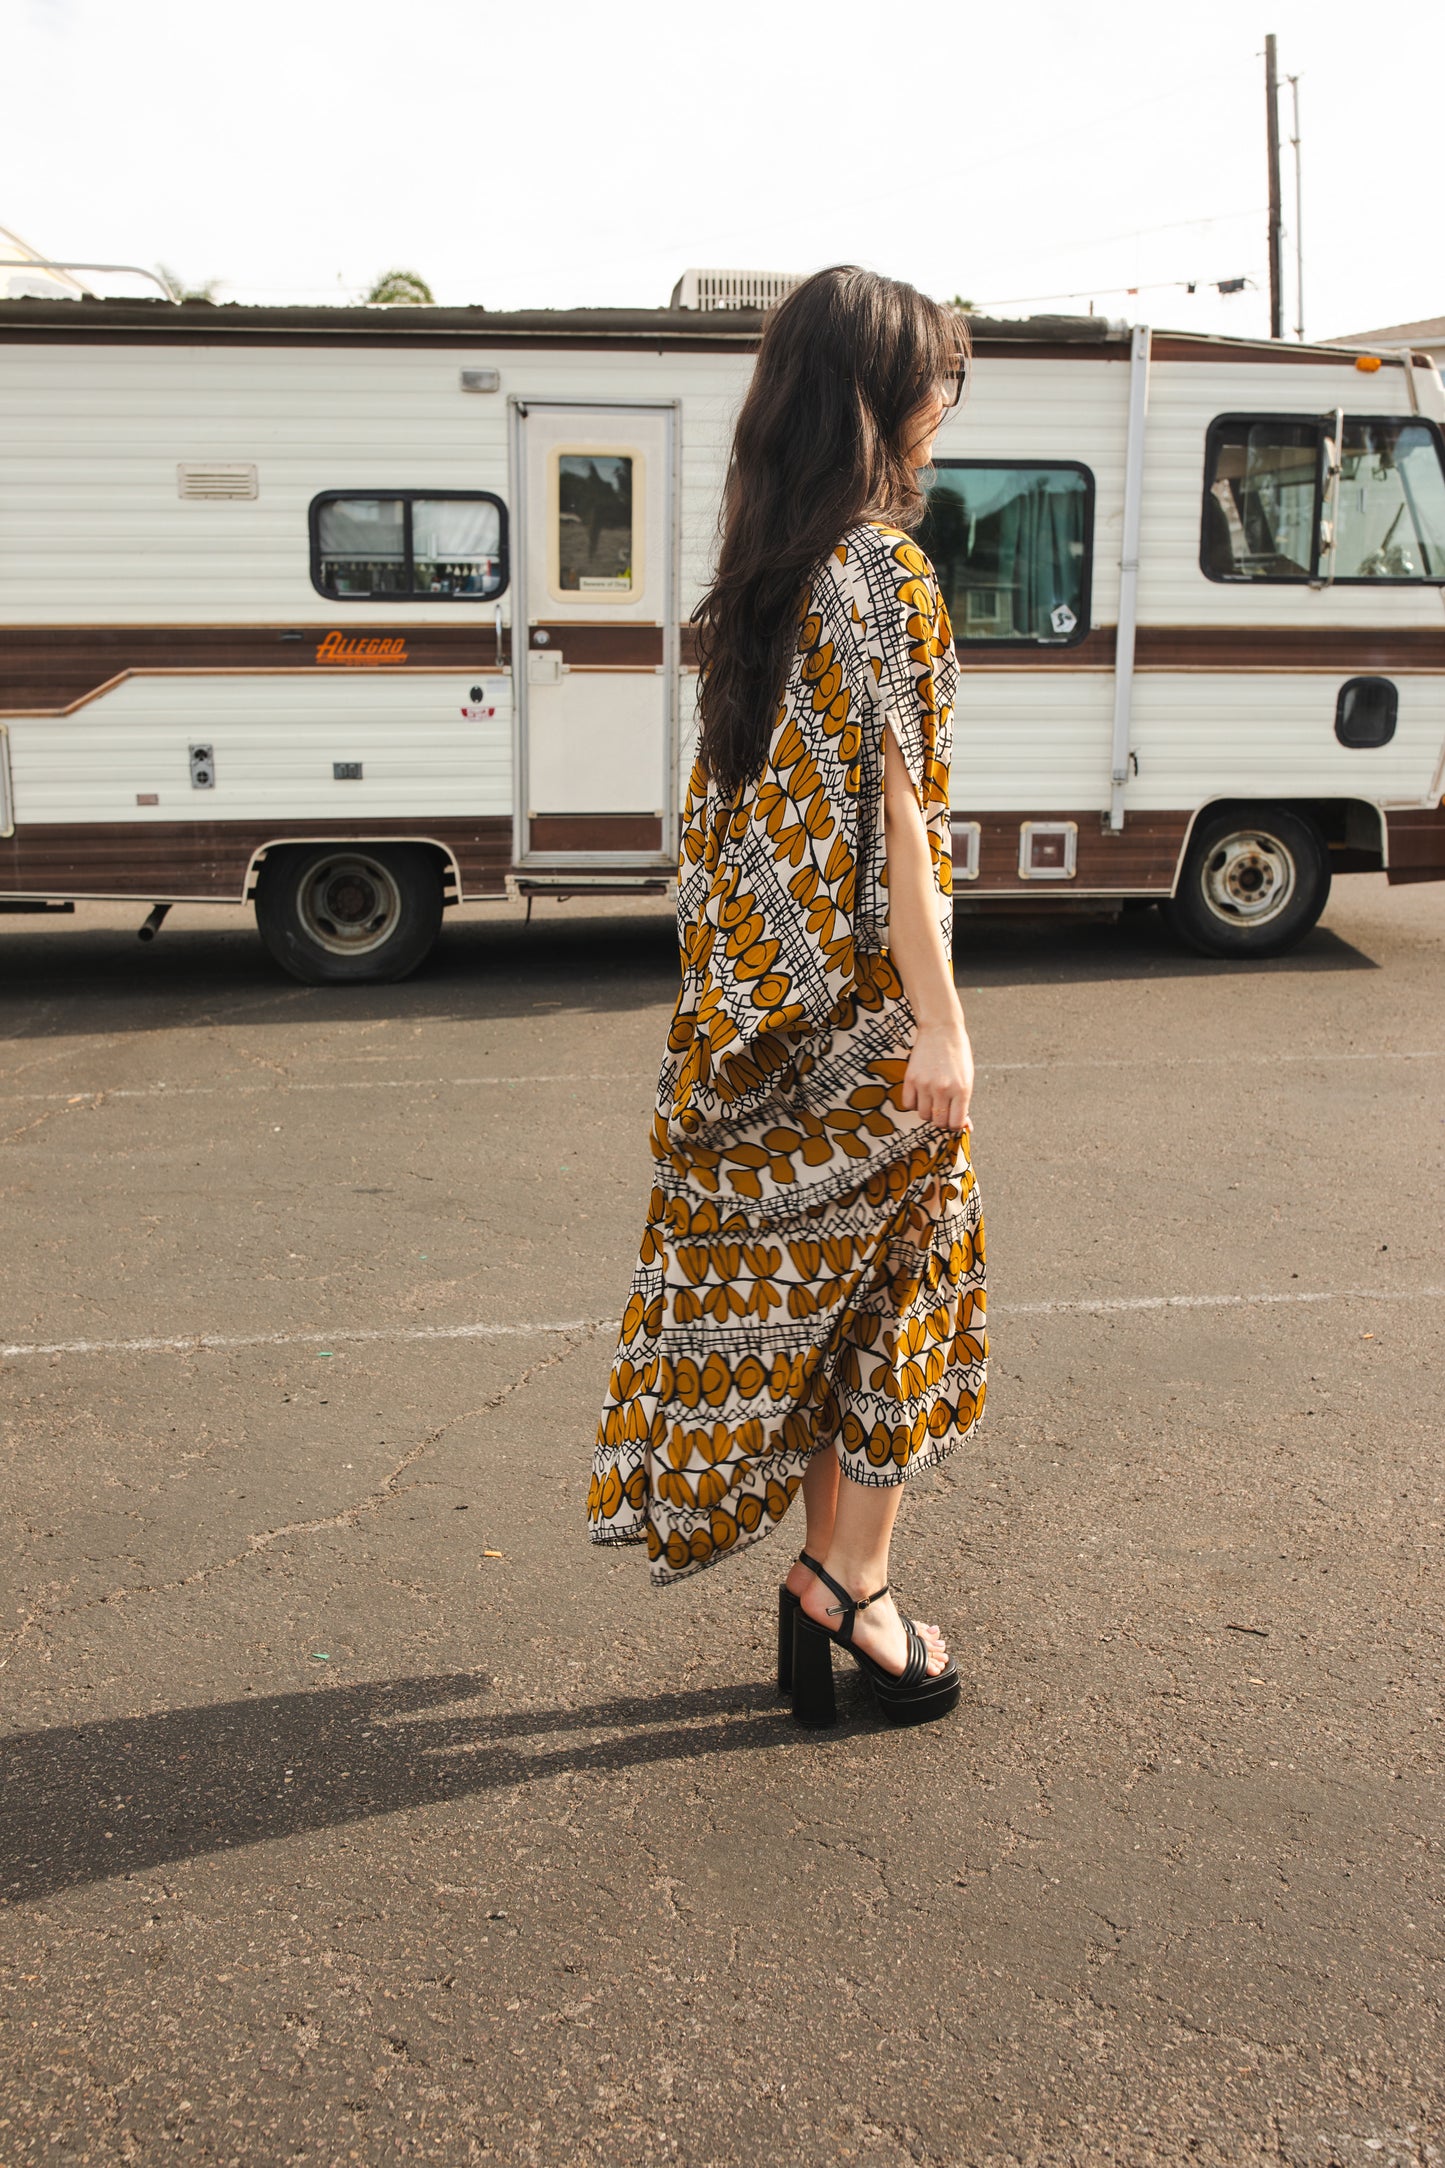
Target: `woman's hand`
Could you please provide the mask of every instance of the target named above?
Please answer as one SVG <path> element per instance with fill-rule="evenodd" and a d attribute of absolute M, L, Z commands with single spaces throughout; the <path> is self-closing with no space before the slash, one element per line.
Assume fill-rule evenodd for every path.
<path fill-rule="evenodd" d="M 906 1110 L 917 1110 L 925 1120 L 944 1130 L 964 1132 L 971 1131 L 970 1106 L 974 1080 L 974 1060 L 968 1035 L 961 1017 L 955 1022 L 918 1025 L 900 1093 L 900 1106 Z"/>

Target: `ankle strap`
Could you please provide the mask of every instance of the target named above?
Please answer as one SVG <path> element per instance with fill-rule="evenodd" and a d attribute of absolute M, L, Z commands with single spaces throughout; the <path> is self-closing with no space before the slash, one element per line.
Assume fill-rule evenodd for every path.
<path fill-rule="evenodd" d="M 859 1611 L 867 1608 L 889 1593 L 889 1583 L 865 1598 L 856 1598 L 818 1563 L 805 1555 L 803 1561 L 840 1601 L 828 1607 L 828 1615 L 842 1615 L 843 1623 L 838 1631 L 838 1639 L 846 1644 L 851 1640 L 854 1619 Z"/>

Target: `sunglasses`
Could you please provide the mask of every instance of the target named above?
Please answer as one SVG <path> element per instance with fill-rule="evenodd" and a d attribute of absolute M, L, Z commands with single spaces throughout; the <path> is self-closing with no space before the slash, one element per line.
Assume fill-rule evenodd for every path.
<path fill-rule="evenodd" d="M 966 366 L 961 360 L 955 367 L 945 372 L 939 380 L 939 390 L 947 409 L 957 408 L 965 384 Z"/>

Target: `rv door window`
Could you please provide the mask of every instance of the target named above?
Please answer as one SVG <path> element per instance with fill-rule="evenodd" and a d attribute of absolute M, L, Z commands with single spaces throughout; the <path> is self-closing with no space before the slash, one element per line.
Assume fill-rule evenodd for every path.
<path fill-rule="evenodd" d="M 400 491 L 387 494 L 328 492 L 313 500 L 310 510 L 312 584 L 328 598 L 357 600 L 484 600 L 499 594 L 507 583 L 505 510 L 499 498 L 481 493 Z"/>
<path fill-rule="evenodd" d="M 1445 577 L 1445 471 L 1436 434 L 1426 422 L 1345 417 L 1334 568 L 1335 579 L 1437 579 Z"/>
<path fill-rule="evenodd" d="M 562 450 L 556 456 L 557 583 L 560 591 L 630 600 L 633 589 L 633 458 L 628 455 Z"/>
<path fill-rule="evenodd" d="M 934 565 L 958 642 L 1065 646 L 1083 639 L 1089 630 L 1093 479 L 1088 469 L 1071 462 L 990 463 L 938 461 L 919 540 Z"/>

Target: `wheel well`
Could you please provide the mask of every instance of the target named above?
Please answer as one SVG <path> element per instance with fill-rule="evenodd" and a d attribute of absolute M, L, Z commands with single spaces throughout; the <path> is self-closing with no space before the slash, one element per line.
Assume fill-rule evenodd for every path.
<path fill-rule="evenodd" d="M 1385 862 L 1385 825 L 1383 811 L 1371 801 L 1351 798 L 1258 797 L 1223 797 L 1200 804 L 1191 818 L 1180 851 L 1174 884 L 1176 892 L 1187 853 L 1201 820 L 1224 813 L 1257 814 L 1272 809 L 1290 813 L 1313 822 L 1326 843 L 1332 872 L 1383 870 Z"/>
<path fill-rule="evenodd" d="M 243 885 L 243 901 L 253 901 L 263 864 L 287 852 L 329 845 L 342 849 L 349 847 L 367 848 L 383 851 L 389 846 L 403 845 L 411 849 L 423 848 L 434 855 L 443 891 L 444 907 L 461 901 L 462 887 L 460 868 L 453 852 L 445 845 L 428 836 L 382 835 L 313 836 L 299 835 L 271 839 L 254 850 L 248 864 Z"/>

